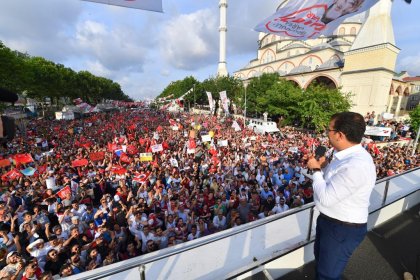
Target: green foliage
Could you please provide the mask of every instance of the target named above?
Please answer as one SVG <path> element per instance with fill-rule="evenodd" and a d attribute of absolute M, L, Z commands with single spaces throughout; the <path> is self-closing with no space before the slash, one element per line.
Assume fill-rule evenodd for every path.
<path fill-rule="evenodd" d="M 416 108 L 409 113 L 410 119 L 410 123 L 412 127 L 413 127 L 416 132 L 420 125 L 420 103 Z"/>
<path fill-rule="evenodd" d="M 211 77 L 201 82 L 200 82 L 190 75 L 182 80 L 171 82 L 156 99 L 171 96 L 169 99 L 177 98 L 185 94 L 189 90 L 193 88 L 192 92 L 184 97 L 185 102 L 191 104 L 192 107 L 194 103 L 201 105 L 208 105 L 208 100 L 206 92 L 207 91 L 211 92 L 214 100 L 219 99 L 219 92 L 225 90 L 227 93 L 227 97 L 237 104 L 241 101 L 241 97 L 243 94 L 243 89 L 241 81 L 231 76 L 225 77 Z"/>
<path fill-rule="evenodd" d="M 247 101 L 247 115 L 260 115 L 267 111 L 267 107 L 271 102 L 266 102 L 267 92 L 270 89 L 274 86 L 279 82 L 279 77 L 278 73 L 263 73 L 260 77 L 256 77 L 252 78 L 248 85 L 246 89 Z"/>
<path fill-rule="evenodd" d="M 316 129 L 318 131 L 323 130 L 327 127 L 332 115 L 339 112 L 347 111 L 351 108 L 350 98 L 350 94 L 343 94 L 337 89 L 331 89 L 321 85 L 314 85 L 316 86 L 311 86 L 303 92 L 303 97 L 296 108 L 297 110 L 297 115 L 302 126 Z"/>
<path fill-rule="evenodd" d="M 26 54 L 13 51 L 8 48 L 0 41 L 0 87 L 19 93 L 25 92 L 28 97 L 43 101 L 48 97 L 57 104 L 62 100 L 66 100 L 70 104 L 72 99 L 80 97 L 87 102 L 94 103 L 98 103 L 103 99 L 112 99 L 117 100 L 132 101 L 127 95 L 122 92 L 120 85 L 106 78 L 95 76 L 87 71 L 76 72 L 71 69 L 47 60 L 41 57 L 32 57 Z"/>
<path fill-rule="evenodd" d="M 252 115 L 254 112 L 260 115 L 265 111 L 271 116 L 282 116 L 284 124 L 298 124 L 303 127 L 315 129 L 319 131 L 324 129 L 327 126 L 331 116 L 335 113 L 349 110 L 351 106 L 350 99 L 350 94 L 343 94 L 337 89 L 332 89 L 319 85 L 314 85 L 305 90 L 297 87 L 295 83 L 282 79 L 278 79 L 277 74 L 265 74 L 258 78 L 253 78 L 247 88 L 247 107 L 248 115 Z"/>
<path fill-rule="evenodd" d="M 157 98 L 161 98 L 171 96 L 170 99 L 178 98 L 179 97 L 185 94 L 190 89 L 195 87 L 199 83 L 194 77 L 190 76 L 183 79 L 184 80 L 180 80 L 173 82 L 171 82 L 162 92 Z M 184 98 L 189 101 L 189 95 Z"/>

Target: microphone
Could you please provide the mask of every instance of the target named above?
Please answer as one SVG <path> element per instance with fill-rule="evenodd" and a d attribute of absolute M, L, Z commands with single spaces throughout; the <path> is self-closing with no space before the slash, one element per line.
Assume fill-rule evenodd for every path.
<path fill-rule="evenodd" d="M 0 102 L 8 102 L 13 103 L 17 102 L 19 98 L 17 94 L 10 91 L 6 89 L 2 88 L 0 88 Z"/>
<path fill-rule="evenodd" d="M 318 146 L 315 151 L 315 158 L 317 161 L 326 154 L 327 150 L 328 150 L 327 147 L 323 146 Z"/>
<path fill-rule="evenodd" d="M 323 146 L 318 146 L 315 151 L 315 158 L 317 161 L 326 154 L 326 153 L 328 149 L 327 147 Z M 311 169 L 309 169 L 308 172 L 309 175 L 313 174 L 313 170 Z"/>

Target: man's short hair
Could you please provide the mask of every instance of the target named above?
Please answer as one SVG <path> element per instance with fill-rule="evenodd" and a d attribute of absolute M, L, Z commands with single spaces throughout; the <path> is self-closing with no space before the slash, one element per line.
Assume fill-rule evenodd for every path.
<path fill-rule="evenodd" d="M 334 128 L 337 132 L 341 132 L 346 136 L 347 140 L 353 143 L 361 143 L 364 134 L 366 129 L 366 124 L 364 118 L 361 114 L 353 112 L 342 112 L 332 115 L 331 119 L 333 122 Z"/>

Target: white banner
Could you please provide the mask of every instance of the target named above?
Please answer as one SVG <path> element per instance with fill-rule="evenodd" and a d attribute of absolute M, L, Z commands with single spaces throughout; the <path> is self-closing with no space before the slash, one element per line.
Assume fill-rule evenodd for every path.
<path fill-rule="evenodd" d="M 289 152 L 296 153 L 298 152 L 298 147 L 290 147 L 288 150 Z"/>
<path fill-rule="evenodd" d="M 241 127 L 239 125 L 236 121 L 233 121 L 232 127 L 236 130 L 234 131 L 241 131 Z"/>
<path fill-rule="evenodd" d="M 202 142 L 211 142 L 211 136 L 209 135 L 203 135 L 201 136 Z"/>
<path fill-rule="evenodd" d="M 161 151 L 163 151 L 163 147 L 162 144 L 158 144 L 151 146 L 151 149 L 153 153 Z"/>
<path fill-rule="evenodd" d="M 301 1 L 288 1 L 286 5 L 277 10 L 276 13 L 265 19 L 256 26 L 254 30 L 261 32 L 274 34 L 303 40 L 316 38 L 322 35 L 328 36 L 332 35 L 334 31 L 346 18 L 365 11 L 372 7 L 379 0 L 356 0 L 352 1 L 332 0 L 303 0 Z"/>
<path fill-rule="evenodd" d="M 226 91 L 223 91 L 219 93 L 221 102 L 223 106 L 223 108 L 226 114 L 228 114 L 229 110 L 228 109 L 228 102 L 229 102 L 228 100 Z"/>
<path fill-rule="evenodd" d="M 227 147 L 228 145 L 228 140 L 221 140 L 219 141 L 218 142 L 218 146 L 221 147 Z"/>
<path fill-rule="evenodd" d="M 187 149 L 187 154 L 194 154 L 195 152 L 195 148 L 191 149 Z"/>
<path fill-rule="evenodd" d="M 112 5 L 125 7 L 139 9 L 153 11 L 159 12 L 163 12 L 162 5 L 162 0 L 82 0 L 85 1 L 94 2 Z"/>
<path fill-rule="evenodd" d="M 386 127 L 367 126 L 366 127 L 365 135 L 378 136 L 388 136 L 388 138 L 391 134 L 392 129 L 387 127 Z"/>
<path fill-rule="evenodd" d="M 389 113 L 383 113 L 382 115 L 383 119 L 388 120 L 393 119 L 394 115 L 395 114 Z"/>
<path fill-rule="evenodd" d="M 206 92 L 208 99 L 210 110 L 212 113 L 213 109 L 213 102 L 212 93 L 207 91 Z"/>

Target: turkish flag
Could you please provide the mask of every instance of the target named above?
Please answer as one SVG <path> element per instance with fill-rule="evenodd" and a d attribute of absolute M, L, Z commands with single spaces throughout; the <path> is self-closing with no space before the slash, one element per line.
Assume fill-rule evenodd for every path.
<path fill-rule="evenodd" d="M 34 161 L 31 155 L 29 154 L 17 154 L 12 157 L 15 162 L 15 163 L 24 164 L 29 163 Z"/>
<path fill-rule="evenodd" d="M 190 138 L 188 144 L 188 148 L 190 149 L 194 149 L 196 148 L 196 144 L 195 140 Z"/>
<path fill-rule="evenodd" d="M 133 160 L 124 153 L 123 152 L 120 156 L 120 159 L 122 162 L 129 163 Z"/>
<path fill-rule="evenodd" d="M 108 143 L 108 146 L 107 147 L 109 151 L 114 152 L 116 150 L 121 149 L 121 147 L 114 143 Z"/>
<path fill-rule="evenodd" d="M 138 150 L 136 146 L 132 145 L 128 145 L 127 148 L 127 153 L 131 155 L 134 155 L 138 153 Z"/>
<path fill-rule="evenodd" d="M 71 194 L 71 190 L 69 186 L 67 184 L 67 186 L 60 190 L 55 194 L 59 197 L 60 197 L 60 199 L 64 200 L 69 195 L 67 194 Z"/>
<path fill-rule="evenodd" d="M 92 143 L 91 142 L 87 142 L 82 144 L 79 146 L 86 148 L 86 149 L 92 146 Z"/>
<path fill-rule="evenodd" d="M 142 146 L 144 146 L 145 142 L 146 144 L 146 139 L 142 138 L 139 139 L 139 144 Z"/>
<path fill-rule="evenodd" d="M 146 181 L 150 175 L 151 173 L 152 172 L 147 172 L 145 173 L 141 173 L 143 174 L 138 173 L 133 177 L 133 181 L 142 183 Z"/>
<path fill-rule="evenodd" d="M 117 165 L 116 165 L 112 167 L 111 172 L 116 173 L 114 174 L 122 175 L 126 173 L 127 171 L 126 169 L 121 166 Z"/>
<path fill-rule="evenodd" d="M 46 165 L 38 166 L 37 169 L 39 174 L 41 174 L 45 173 L 47 169 L 47 165 L 45 164 Z"/>
<path fill-rule="evenodd" d="M 165 141 L 163 141 L 162 144 L 162 146 L 164 150 L 168 150 L 169 148 L 169 144 Z"/>
<path fill-rule="evenodd" d="M 72 167 L 77 167 L 84 166 L 88 165 L 88 160 L 86 159 L 77 159 L 79 160 L 74 160 L 72 163 Z"/>
<path fill-rule="evenodd" d="M 6 167 L 11 165 L 11 163 L 9 159 L 3 159 L 1 160 L 0 161 L 0 167 Z"/>
<path fill-rule="evenodd" d="M 22 175 L 16 168 L 14 169 L 13 169 L 8 172 L 1 177 L 2 181 L 14 180 L 23 176 Z"/>
<path fill-rule="evenodd" d="M 105 152 L 103 151 L 99 152 L 94 152 L 89 154 L 89 157 L 91 161 L 99 161 L 104 159 L 105 157 Z"/>

